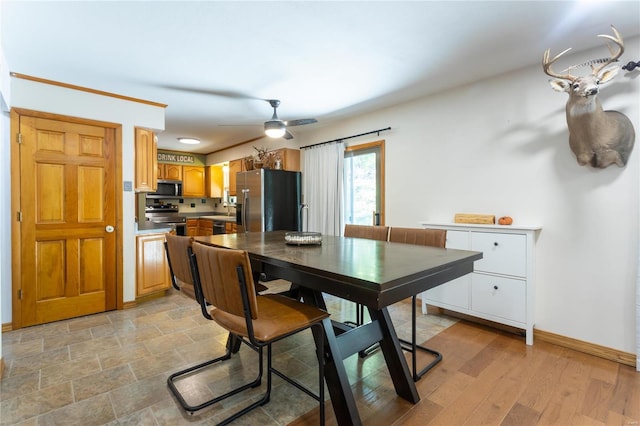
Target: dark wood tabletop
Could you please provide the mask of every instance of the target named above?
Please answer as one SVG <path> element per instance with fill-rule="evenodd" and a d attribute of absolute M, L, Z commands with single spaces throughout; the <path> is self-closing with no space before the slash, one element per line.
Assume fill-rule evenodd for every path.
<path fill-rule="evenodd" d="M 482 258 L 483 253 L 372 240 L 323 235 L 321 245 L 289 245 L 285 243 L 285 230 L 262 233 L 255 232 L 194 237 L 195 241 L 209 245 L 248 251 L 255 277 L 261 273 L 290 281 L 301 288 L 301 296 L 304 302 L 326 309 L 322 294 L 327 293 L 365 305 L 372 321 L 354 328 L 338 323 L 324 331 L 325 347 L 325 378 L 338 424 L 343 425 L 360 425 L 361 421 L 344 365 L 344 359 L 377 343 L 383 353 L 396 393 L 410 403 L 417 403 L 420 398 L 410 373 L 388 311 L 387 306 L 473 271 L 473 262 Z"/>
<path fill-rule="evenodd" d="M 285 231 L 226 234 L 196 237 L 196 241 L 215 246 L 246 250 L 261 271 L 305 286 L 377 309 L 387 306 L 473 271 L 473 262 L 482 258 L 482 253 L 462 250 L 446 249 L 365 239 L 323 235 L 321 245 L 290 245 L 285 243 Z"/>

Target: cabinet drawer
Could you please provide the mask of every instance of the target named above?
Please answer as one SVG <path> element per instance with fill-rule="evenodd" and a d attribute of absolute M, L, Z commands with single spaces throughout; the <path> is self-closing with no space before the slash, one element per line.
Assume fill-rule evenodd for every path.
<path fill-rule="evenodd" d="M 522 323 L 526 322 L 526 285 L 525 281 L 516 279 L 473 273 L 471 277 L 471 302 L 472 310 L 481 313 Z"/>
<path fill-rule="evenodd" d="M 448 282 L 422 293 L 422 298 L 426 303 L 436 305 L 442 307 L 456 307 L 468 310 L 470 306 L 469 299 L 469 290 L 470 276 L 467 275 Z"/>
<path fill-rule="evenodd" d="M 446 248 L 458 249 L 465 250 L 469 250 L 469 232 L 465 231 L 461 231 L 447 230 L 446 239 Z"/>
<path fill-rule="evenodd" d="M 526 236 L 518 234 L 503 234 L 480 232 L 471 232 L 471 250 L 483 252 L 483 259 L 475 262 L 475 271 L 482 271 L 522 277 L 526 276 Z"/>

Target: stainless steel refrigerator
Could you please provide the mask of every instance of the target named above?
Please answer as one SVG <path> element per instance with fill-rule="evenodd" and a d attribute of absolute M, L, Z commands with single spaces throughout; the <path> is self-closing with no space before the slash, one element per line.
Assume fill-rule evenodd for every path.
<path fill-rule="evenodd" d="M 237 173 L 236 184 L 237 201 L 236 206 L 236 214 L 237 232 L 259 232 L 281 230 L 300 231 L 301 183 L 301 172 L 266 169 L 259 169 L 250 171 Z"/>

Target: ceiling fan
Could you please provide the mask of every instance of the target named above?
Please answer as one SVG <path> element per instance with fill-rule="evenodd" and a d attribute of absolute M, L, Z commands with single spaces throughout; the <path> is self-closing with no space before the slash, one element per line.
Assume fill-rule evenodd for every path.
<path fill-rule="evenodd" d="M 317 119 L 313 118 L 309 118 L 285 121 L 280 119 L 277 115 L 277 109 L 281 102 L 280 100 L 274 99 L 263 99 L 270 104 L 273 109 L 273 114 L 270 120 L 264 122 L 264 129 L 265 135 L 274 138 L 278 138 L 283 137 L 288 140 L 293 139 L 293 135 L 288 131 L 288 127 L 316 123 Z M 222 124 L 221 126 L 239 126 L 237 125 L 226 125 Z"/>
<path fill-rule="evenodd" d="M 287 127 L 310 124 L 318 122 L 315 118 L 310 118 L 284 121 L 279 119 L 277 115 L 277 108 L 280 104 L 280 100 L 272 99 L 267 100 L 273 109 L 273 114 L 272 118 L 264 123 L 265 134 L 270 137 L 275 138 L 283 137 L 286 139 L 292 139 L 293 135 L 288 131 Z"/>

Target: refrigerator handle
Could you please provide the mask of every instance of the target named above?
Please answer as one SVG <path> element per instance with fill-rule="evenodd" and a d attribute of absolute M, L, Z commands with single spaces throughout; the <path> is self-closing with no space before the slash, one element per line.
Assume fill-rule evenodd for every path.
<path fill-rule="evenodd" d="M 241 224 L 244 228 L 245 233 L 248 232 L 247 223 L 248 206 L 248 202 L 249 196 L 248 197 L 249 189 L 242 189 L 243 199 L 243 207 L 241 219 L 242 223 Z"/>

